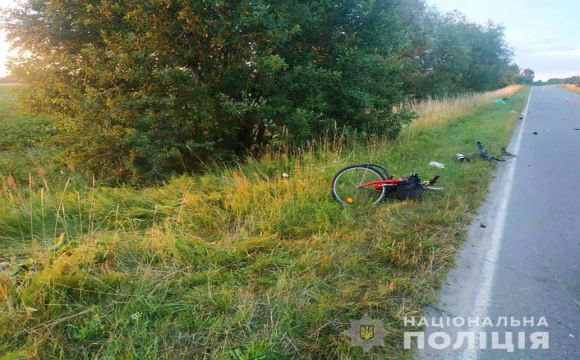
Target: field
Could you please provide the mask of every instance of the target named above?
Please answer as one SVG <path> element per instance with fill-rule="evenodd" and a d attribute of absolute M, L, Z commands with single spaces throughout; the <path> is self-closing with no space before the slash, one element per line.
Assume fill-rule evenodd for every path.
<path fill-rule="evenodd" d="M 565 89 L 566 90 L 577 93 L 580 93 L 580 87 L 576 86 L 578 85 L 568 84 L 562 84 L 557 86 Z"/>
<path fill-rule="evenodd" d="M 458 152 L 471 156 L 478 151 L 474 143 L 480 139 L 496 155 L 507 145 L 530 90 L 511 87 L 505 92 L 458 99 L 433 99 L 430 106 L 415 104 L 422 118 L 407 128 L 396 141 L 377 139 L 365 145 L 340 138 L 325 139 L 291 159 L 284 148 L 234 168 L 213 167 L 204 174 L 177 177 L 162 186 L 144 189 L 108 188 L 77 173 L 73 164 L 63 164 L 53 159 L 58 150 L 44 143 L 38 135 L 50 135 L 50 120 L 23 116 L 14 109 L 9 89 L 0 86 L 0 190 L 0 359 L 36 358 L 49 359 L 203 359 L 327 359 L 409 358 L 413 355 L 402 347 L 404 316 L 420 316 L 422 306 L 433 302 L 466 232 L 466 227 L 486 193 L 488 184 L 497 166 L 473 157 L 472 162 L 458 163 L 452 156 Z M 439 171 L 444 192 L 427 192 L 422 203 L 390 199 L 377 207 L 355 210 L 338 206 L 329 194 L 329 182 L 335 172 L 346 165 L 370 161 L 385 165 L 396 177 L 415 171 L 427 178 Z M 382 319 L 389 334 L 383 347 L 373 349 L 370 355 L 351 345 L 344 333 L 351 319 L 359 319 L 363 314 Z M 445 170 L 427 166 L 430 161 L 445 163 Z M 490 99 L 506 98 L 506 105 L 492 104 Z"/>

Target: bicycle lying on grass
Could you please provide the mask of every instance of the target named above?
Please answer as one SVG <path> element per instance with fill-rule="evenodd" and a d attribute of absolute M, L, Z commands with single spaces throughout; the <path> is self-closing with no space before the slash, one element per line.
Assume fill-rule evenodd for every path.
<path fill-rule="evenodd" d="M 431 188 L 435 190 L 441 190 L 441 188 L 435 188 L 431 186 L 439 179 L 439 174 L 428 181 L 421 181 L 418 174 L 412 172 L 408 177 L 395 179 L 389 175 L 386 169 L 380 165 L 368 163 L 349 166 L 337 172 L 332 181 L 331 186 L 331 193 L 335 200 L 340 203 L 353 206 L 364 206 L 376 204 L 382 200 L 389 194 L 394 193 L 397 199 L 402 200 L 410 199 L 421 200 L 424 188 Z"/>

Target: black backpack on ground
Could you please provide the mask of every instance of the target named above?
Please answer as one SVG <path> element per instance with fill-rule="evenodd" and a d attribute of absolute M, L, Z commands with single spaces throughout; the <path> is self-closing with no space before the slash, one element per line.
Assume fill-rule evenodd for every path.
<path fill-rule="evenodd" d="M 407 182 L 398 185 L 396 192 L 396 198 L 399 200 L 405 200 L 409 199 L 416 200 L 422 200 L 422 196 L 424 188 L 421 180 L 417 174 L 413 173 L 407 178 Z"/>

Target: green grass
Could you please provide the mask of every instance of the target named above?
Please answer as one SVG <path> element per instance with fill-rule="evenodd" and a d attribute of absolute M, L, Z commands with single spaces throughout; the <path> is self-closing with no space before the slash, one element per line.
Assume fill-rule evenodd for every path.
<path fill-rule="evenodd" d="M 402 348 L 404 316 L 419 316 L 422 306 L 432 303 L 466 233 L 466 226 L 487 192 L 487 186 L 497 165 L 476 159 L 468 163 L 454 162 L 453 153 L 474 154 L 477 140 L 496 149 L 507 144 L 527 97 L 527 89 L 508 99 L 506 105 L 476 106 L 468 113 L 445 124 L 407 128 L 397 141 L 376 140 L 367 145 L 341 143 L 340 139 L 330 139 L 293 160 L 282 154 L 271 154 L 258 161 L 251 160 L 237 168 L 216 169 L 203 175 L 177 177 L 163 186 L 139 190 L 89 186 L 70 169 L 71 181 L 48 180 L 37 174 L 33 184 L 9 186 L 4 179 L 4 191 L 0 198 L 0 261 L 9 269 L 0 274 L 0 353 L 7 359 L 29 356 L 47 359 L 180 359 L 187 358 L 246 359 L 366 359 L 374 357 L 352 346 L 344 334 L 350 319 L 358 319 L 364 314 L 383 319 L 389 333 L 384 347 L 371 350 L 376 358 L 409 358 L 413 355 Z M 391 173 L 402 177 L 414 170 L 428 178 L 438 170 L 427 165 L 432 160 L 444 163 L 440 183 L 445 192 L 426 192 L 423 203 L 390 200 L 371 209 L 351 209 L 336 205 L 329 193 L 329 180 L 341 167 L 360 162 L 374 162 L 385 165 Z"/>
<path fill-rule="evenodd" d="M 18 111 L 15 99 L 21 86 L 17 85 L 0 85 L 0 181 L 6 182 L 10 175 L 19 186 L 29 184 L 31 176 L 39 180 L 39 173 L 51 181 L 59 182 L 66 181 L 68 174 L 60 174 L 64 173 L 62 164 L 53 160 L 58 150 L 46 144 L 44 140 L 50 133 L 51 121 L 45 117 L 28 116 Z M 6 189 L 0 188 L 0 192 Z"/>
<path fill-rule="evenodd" d="M 17 111 L 15 99 L 20 86 L 10 86 L 2 85 L 0 89 L 0 150 L 4 151 L 15 148 L 29 146 L 39 141 L 43 133 L 42 129 L 51 123 L 47 118 L 26 116 Z"/>

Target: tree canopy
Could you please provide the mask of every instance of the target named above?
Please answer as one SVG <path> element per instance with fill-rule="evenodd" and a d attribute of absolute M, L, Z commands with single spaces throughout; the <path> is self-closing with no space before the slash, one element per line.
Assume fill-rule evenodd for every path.
<path fill-rule="evenodd" d="M 266 146 L 281 139 L 300 145 L 331 130 L 350 131 L 373 131 L 393 138 L 413 115 L 407 111 L 393 111 L 409 98 L 498 88 L 513 80 L 508 77 L 511 53 L 504 41 L 503 28 L 494 24 L 478 25 L 469 22 L 458 13 L 443 15 L 426 6 L 422 0 L 243 0 L 232 2 L 220 0 L 191 1 L 187 0 L 107 1 L 85 0 L 26 0 L 20 8 L 7 12 L 4 25 L 20 54 L 12 61 L 12 72 L 23 82 L 30 85 L 22 101 L 29 110 L 52 115 L 58 132 L 55 141 L 62 145 L 69 160 L 105 177 L 125 181 L 152 180 L 174 172 L 191 170 L 207 159 L 259 154 Z"/>
<path fill-rule="evenodd" d="M 506 85 L 511 81 L 508 77 L 512 53 L 505 42 L 503 33 L 504 28 L 490 22 L 484 25 L 475 24 L 468 21 L 462 14 L 457 11 L 443 15 L 431 8 L 424 6 L 423 0 L 411 0 L 409 5 L 411 10 L 406 23 L 407 27 L 406 32 L 409 45 L 402 54 L 407 61 L 408 75 L 405 83 L 407 91 L 418 97 L 434 96 L 475 91 L 488 91 Z"/>

